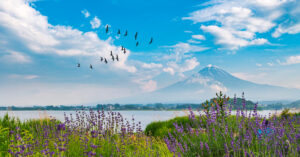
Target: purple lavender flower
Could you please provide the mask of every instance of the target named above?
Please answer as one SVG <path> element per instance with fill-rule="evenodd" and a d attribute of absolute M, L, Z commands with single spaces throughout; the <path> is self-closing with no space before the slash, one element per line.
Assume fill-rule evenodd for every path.
<path fill-rule="evenodd" d="M 57 129 L 58 131 L 65 130 L 65 124 L 63 123 L 61 123 L 57 125 Z"/>

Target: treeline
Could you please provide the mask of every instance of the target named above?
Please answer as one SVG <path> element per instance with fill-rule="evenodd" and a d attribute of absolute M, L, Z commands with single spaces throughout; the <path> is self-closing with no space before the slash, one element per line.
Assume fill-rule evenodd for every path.
<path fill-rule="evenodd" d="M 300 100 L 296 101 L 295 101 L 288 104 L 279 103 L 275 103 L 263 106 L 264 109 L 268 110 L 277 109 L 275 110 L 280 110 L 288 108 L 300 108 Z"/>
<path fill-rule="evenodd" d="M 38 106 L 24 107 L 10 106 L 4 107 L 0 107 L 0 110 L 11 110 L 15 111 L 22 110 L 78 110 L 83 108 L 87 108 L 91 109 L 100 110 L 104 109 L 105 110 L 182 110 L 190 108 L 194 110 L 201 109 L 203 109 L 203 103 L 195 104 L 190 103 L 166 104 L 160 103 L 156 103 L 154 104 L 148 104 L 144 105 L 140 104 L 98 104 L 94 106 L 88 106 L 76 105 L 68 106 L 64 105 L 56 106 L 51 105 L 47 106 Z M 286 108 L 299 108 L 300 106 L 300 101 L 298 101 L 288 104 L 286 104 L 278 103 L 266 105 L 258 104 L 258 110 L 280 110 Z M 245 105 L 246 109 L 251 110 L 254 108 L 255 103 L 249 100 L 244 100 L 241 98 L 234 99 L 230 98 L 227 103 L 231 106 L 233 110 L 240 109 L 242 108 L 243 103 L 247 104 Z M 213 103 L 214 99 L 214 98 L 208 101 L 209 103 Z"/>

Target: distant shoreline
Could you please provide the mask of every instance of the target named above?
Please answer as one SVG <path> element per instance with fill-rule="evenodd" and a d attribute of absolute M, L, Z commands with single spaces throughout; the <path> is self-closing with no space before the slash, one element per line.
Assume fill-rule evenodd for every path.
<path fill-rule="evenodd" d="M 134 109 L 130 110 L 131 109 L 123 110 L 106 110 L 108 109 L 104 110 L 105 111 L 116 111 L 114 112 L 121 111 L 190 111 L 187 109 L 182 109 L 174 110 L 176 109 L 162 110 L 155 109 L 143 110 Z M 13 111 L 77 111 L 82 110 L 81 108 L 79 109 L 62 110 L 55 110 L 39 109 L 35 109 L 29 110 L 31 109 L 23 110 L 4 110 L 0 109 L 0 111 L 10 111 L 8 112 Z M 284 110 L 282 109 L 259 109 L 256 111 L 269 111 L 267 110 L 273 111 L 277 111 L 279 112 Z M 290 112 L 298 112 L 300 109 L 294 108 L 289 108 L 290 110 Z M 87 109 L 83 109 L 86 111 L 90 110 L 90 108 L 85 108 Z M 103 110 L 101 109 L 96 109 L 92 108 L 92 110 Z M 193 111 L 197 111 L 198 110 L 192 109 Z M 231 111 L 238 111 L 235 109 L 233 110 Z M 251 110 L 246 110 L 249 111 L 253 111 L 253 109 Z M 202 108 L 201 111 L 203 110 Z"/>
<path fill-rule="evenodd" d="M 212 104 L 215 98 L 208 100 L 208 102 L 198 103 L 164 103 L 142 104 L 121 104 L 117 103 L 103 104 L 97 104 L 93 105 L 91 104 L 87 106 L 79 105 L 53 105 L 41 106 L 37 105 L 31 106 L 16 106 L 12 105 L 0 106 L 0 110 L 5 111 L 37 111 L 41 110 L 52 111 L 73 111 L 85 109 L 100 110 L 105 109 L 103 110 L 122 111 L 179 111 L 191 109 L 193 110 L 204 109 L 204 105 L 207 103 Z M 279 102 L 275 102 L 271 104 L 257 104 L 252 101 L 241 98 L 236 98 L 235 100 L 231 98 L 228 100 L 228 104 L 230 104 L 233 110 L 242 109 L 244 105 L 246 110 L 252 110 L 256 107 L 258 111 L 267 110 L 282 110 L 286 108 L 300 110 L 300 100 L 286 104 Z"/>

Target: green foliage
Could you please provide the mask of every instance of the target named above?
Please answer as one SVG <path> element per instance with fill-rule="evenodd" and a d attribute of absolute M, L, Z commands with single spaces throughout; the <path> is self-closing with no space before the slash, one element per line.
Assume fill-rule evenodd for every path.
<path fill-rule="evenodd" d="M 144 156 L 154 156 L 171 157 L 172 155 L 163 140 L 163 139 L 147 136 L 141 132 L 127 132 L 123 133 L 117 132 L 110 126 L 105 131 L 107 132 L 103 134 L 97 134 L 97 137 L 93 137 L 92 129 L 96 129 L 85 125 L 81 125 L 83 128 L 70 129 L 69 127 L 59 121 L 47 119 L 29 120 L 22 122 L 19 119 L 10 117 L 6 114 L 2 119 L 0 116 L 0 156 L 15 156 L 8 154 L 9 150 L 15 152 L 24 151 L 23 155 L 27 153 L 33 153 L 29 156 L 47 156 L 44 151 L 56 153 L 53 156 L 64 156 L 68 157 L 81 156 L 88 156 L 87 152 L 92 152 L 96 154 L 96 156 L 111 157 L 128 156 L 132 157 L 137 156 L 137 157 Z M 21 147 L 28 145 L 36 145 L 33 147 L 24 149 Z M 60 130 L 57 126 L 63 124 L 64 128 Z M 61 151 L 59 147 L 67 149 L 65 151 Z M 92 148 L 97 144 L 97 148 Z M 115 118 L 111 117 L 111 120 Z"/>
<path fill-rule="evenodd" d="M 9 129 L 7 128 L 3 128 L 5 127 L 0 126 L 0 156 L 4 156 L 7 152 L 9 143 L 8 135 L 9 137 Z"/>
<path fill-rule="evenodd" d="M 298 117 L 300 116 L 300 112 L 295 113 L 291 113 L 290 110 L 291 109 L 286 109 L 288 108 L 284 109 L 280 114 L 280 117 L 283 118 L 287 119 L 288 118 L 295 117 L 293 116 Z"/>
<path fill-rule="evenodd" d="M 49 126 L 53 126 L 56 124 L 60 123 L 60 121 L 50 121 L 50 119 L 35 119 L 27 120 L 23 122 L 18 119 L 19 118 L 11 117 L 7 114 L 6 114 L 2 117 L 0 117 L 0 156 L 4 156 L 4 154 L 7 154 L 9 148 L 10 140 L 12 140 L 13 137 L 11 136 L 9 132 L 15 130 L 16 130 L 17 127 L 19 131 L 23 136 L 25 138 L 32 137 L 33 134 L 37 134 L 39 129 L 40 129 L 44 126 L 48 125 Z"/>
<path fill-rule="evenodd" d="M 213 99 L 212 103 L 208 102 L 203 106 L 206 107 L 206 115 L 203 115 L 196 121 L 191 117 L 190 121 L 198 122 L 198 125 L 194 123 L 194 126 L 188 126 L 183 128 L 175 127 L 177 129 L 165 139 L 169 149 L 174 153 L 174 155 L 190 157 L 191 156 L 273 156 L 286 156 L 290 157 L 295 156 L 299 156 L 299 146 L 300 142 L 298 134 L 299 132 L 299 113 L 293 114 L 289 113 L 289 110 L 284 110 L 280 116 L 274 116 L 268 119 L 266 119 L 257 115 L 257 106 L 255 105 L 254 110 L 250 112 L 253 117 L 249 117 L 249 111 L 245 110 L 247 106 L 244 99 L 242 102 L 243 106 L 239 106 L 243 110 L 239 110 L 235 116 L 228 114 L 229 111 L 224 104 L 229 99 L 221 94 L 217 94 L 217 98 Z M 206 118 L 206 124 L 201 120 Z M 190 116 L 193 117 L 192 111 Z"/>
<path fill-rule="evenodd" d="M 163 121 L 153 122 L 147 125 L 145 131 L 146 135 L 150 135 L 160 137 L 162 138 L 168 135 L 169 132 L 173 132 L 175 128 L 174 124 L 176 123 L 176 124 L 184 126 L 184 127 L 188 125 L 191 126 L 195 125 L 194 124 L 194 122 L 190 120 L 188 116 L 183 116 L 185 117 L 176 117 L 172 119 L 165 121 Z M 199 117 L 196 117 L 196 119 L 199 119 Z"/>
<path fill-rule="evenodd" d="M 285 118 L 291 117 L 292 114 L 289 112 L 289 109 L 285 109 L 281 112 L 280 117 Z"/>

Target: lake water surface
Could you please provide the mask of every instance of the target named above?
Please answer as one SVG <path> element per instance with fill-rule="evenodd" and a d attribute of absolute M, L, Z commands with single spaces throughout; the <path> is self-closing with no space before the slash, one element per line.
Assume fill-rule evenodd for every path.
<path fill-rule="evenodd" d="M 136 121 L 140 121 L 142 125 L 142 129 L 146 129 L 144 128 L 150 123 L 154 121 L 161 121 L 171 119 L 178 116 L 183 116 L 188 115 L 189 111 L 113 111 L 116 112 L 120 112 L 124 118 L 130 121 L 134 116 L 135 120 Z M 68 114 L 67 115 L 71 114 L 75 115 L 75 111 L 0 111 L 0 117 L 3 117 L 7 112 L 10 116 L 17 117 L 22 121 L 30 119 L 38 119 L 48 117 L 54 117 L 59 120 L 64 121 L 64 113 Z M 282 112 L 278 110 L 277 111 L 273 110 L 264 110 L 262 111 L 258 111 L 259 115 L 268 117 L 269 115 L 270 114 L 274 114 Z M 196 110 L 194 114 L 199 114 Z M 233 111 L 232 114 L 235 114 L 235 111 Z"/>

